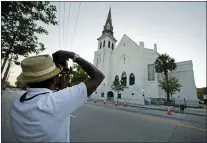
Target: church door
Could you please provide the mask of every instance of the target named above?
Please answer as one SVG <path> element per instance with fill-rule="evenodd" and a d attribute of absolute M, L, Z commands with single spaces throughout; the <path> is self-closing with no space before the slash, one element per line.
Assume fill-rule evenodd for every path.
<path fill-rule="evenodd" d="M 109 91 L 107 94 L 107 100 L 109 101 L 113 101 L 114 99 L 114 95 L 112 91 Z"/>

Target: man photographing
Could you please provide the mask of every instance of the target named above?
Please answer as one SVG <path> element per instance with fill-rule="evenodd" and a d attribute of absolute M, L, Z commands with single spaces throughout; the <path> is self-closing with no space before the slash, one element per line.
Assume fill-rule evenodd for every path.
<path fill-rule="evenodd" d="M 104 79 L 104 74 L 91 64 L 76 54 L 72 52 L 66 51 L 61 51 L 54 52 L 53 56 L 53 60 L 49 55 L 44 55 L 31 57 L 24 59 L 21 63 L 22 72 L 17 78 L 17 80 L 23 83 L 26 83 L 28 87 L 26 90 L 26 93 L 21 96 L 20 99 L 15 100 L 11 109 L 11 122 L 16 138 L 18 142 L 70 142 L 70 114 L 85 103 L 87 97 L 91 95 L 96 89 Z M 68 78 L 67 73 L 63 71 L 66 67 L 65 62 L 70 59 L 71 59 L 82 67 L 83 70 L 89 75 L 89 79 L 71 87 L 66 87 L 68 80 L 64 80 Z M 52 91 L 58 88 L 61 90 L 56 91 Z"/>

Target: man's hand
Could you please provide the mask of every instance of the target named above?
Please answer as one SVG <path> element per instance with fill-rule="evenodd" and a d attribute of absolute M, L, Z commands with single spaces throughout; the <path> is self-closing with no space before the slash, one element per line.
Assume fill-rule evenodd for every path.
<path fill-rule="evenodd" d="M 56 65 L 61 64 L 59 65 L 65 66 L 66 63 L 64 63 L 70 59 L 74 59 L 73 58 L 75 54 L 74 52 L 65 51 L 61 50 L 58 51 L 52 54 L 53 60 Z"/>

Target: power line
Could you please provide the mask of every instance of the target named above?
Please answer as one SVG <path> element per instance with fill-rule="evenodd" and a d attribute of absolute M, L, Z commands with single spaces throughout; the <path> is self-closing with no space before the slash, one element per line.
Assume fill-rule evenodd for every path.
<path fill-rule="evenodd" d="M 69 9 L 68 20 L 66 34 L 66 47 L 67 49 L 67 45 L 68 41 L 67 43 L 68 39 L 67 40 L 68 35 L 69 23 L 70 17 L 70 13 L 71 1 L 69 4 Z"/>
<path fill-rule="evenodd" d="M 60 1 L 59 3 L 59 50 L 60 48 L 60 31 L 61 33 L 60 28 L 60 14 L 61 16 L 60 11 Z"/>
<path fill-rule="evenodd" d="M 71 45 L 71 49 L 72 49 L 74 36 L 75 34 L 77 22 L 79 14 L 81 3 L 80 1 L 79 5 L 78 14 L 77 14 L 75 26 L 72 39 Z"/>
<path fill-rule="evenodd" d="M 65 1 L 64 3 L 64 8 L 63 21 L 63 40 L 64 42 L 64 37 L 65 25 Z"/>

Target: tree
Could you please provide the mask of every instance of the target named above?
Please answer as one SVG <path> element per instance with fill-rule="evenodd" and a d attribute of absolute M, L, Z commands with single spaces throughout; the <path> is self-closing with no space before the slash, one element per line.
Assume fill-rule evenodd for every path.
<path fill-rule="evenodd" d="M 87 73 L 77 64 L 74 63 L 71 68 L 72 68 L 69 79 L 70 81 L 69 82 L 69 86 L 72 86 L 77 84 L 88 79 L 89 79 L 89 77 Z"/>
<path fill-rule="evenodd" d="M 198 99 L 203 100 L 204 99 L 204 95 L 207 95 L 206 90 L 207 92 L 207 87 L 203 87 L 201 88 L 197 88 L 197 95 Z"/>
<path fill-rule="evenodd" d="M 123 84 L 123 80 L 120 80 L 119 82 L 119 80 L 115 78 L 115 81 L 114 79 L 112 86 L 111 84 L 111 89 L 115 91 L 116 93 L 117 91 L 117 105 L 118 103 L 118 96 L 119 92 L 124 90 L 124 89 L 128 87 Z"/>
<path fill-rule="evenodd" d="M 172 99 L 172 95 L 176 93 L 178 91 L 179 92 L 181 87 L 182 87 L 179 82 L 178 79 L 177 79 L 174 77 L 169 77 L 168 81 L 168 85 L 167 87 L 167 82 L 165 78 L 162 82 L 162 80 L 159 80 L 159 85 L 166 93 L 167 91 L 168 89 L 168 91 L 171 96 L 171 101 Z"/>
<path fill-rule="evenodd" d="M 48 32 L 44 27 L 40 26 L 41 22 L 48 25 L 48 24 L 57 25 L 57 21 L 55 21 L 56 17 L 55 13 L 56 11 L 56 7 L 52 5 L 50 5 L 50 2 L 46 1 L 10 1 L 5 1 L 1 2 L 2 6 L 1 19 L 2 20 L 1 25 L 1 45 L 2 49 L 1 54 L 1 58 L 7 59 L 7 58 L 11 59 L 14 63 L 18 65 L 20 64 L 19 60 L 19 56 L 23 56 L 26 57 L 30 54 L 33 53 L 37 54 L 41 51 L 45 50 L 44 44 L 38 41 L 37 33 L 38 34 L 48 34 Z"/>
<path fill-rule="evenodd" d="M 165 91 L 167 95 L 167 101 L 169 101 L 170 95 L 169 87 L 168 78 L 168 73 L 176 69 L 177 67 L 177 66 L 174 59 L 169 56 L 170 55 L 164 54 L 160 54 L 162 55 L 158 56 L 154 64 L 155 64 L 155 69 L 156 73 L 163 73 L 165 77 L 166 83 L 166 89 Z"/>

